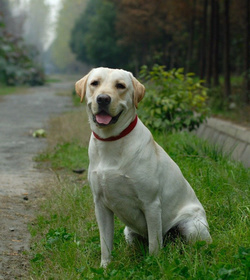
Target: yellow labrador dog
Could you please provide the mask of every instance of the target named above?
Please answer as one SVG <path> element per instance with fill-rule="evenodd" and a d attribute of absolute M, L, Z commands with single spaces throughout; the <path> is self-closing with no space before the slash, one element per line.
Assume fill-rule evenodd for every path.
<path fill-rule="evenodd" d="M 131 73 L 123 70 L 104 68 L 96 68 L 76 83 L 76 91 L 82 102 L 85 96 L 87 111 L 92 132 L 89 147 L 89 157 L 90 161 L 88 175 L 94 199 L 96 216 L 100 232 L 101 250 L 101 266 L 106 267 L 110 261 L 113 244 L 114 226 L 114 213 L 126 226 L 124 232 L 127 242 L 132 243 L 134 238 L 139 235 L 148 238 L 149 254 L 157 254 L 162 245 L 164 236 L 171 228 L 176 227 L 188 242 L 199 240 L 211 241 L 205 212 L 191 187 L 182 174 L 178 166 L 154 140 L 150 132 L 143 124 L 137 116 L 136 111 L 137 106 L 144 96 L 145 88 Z"/>

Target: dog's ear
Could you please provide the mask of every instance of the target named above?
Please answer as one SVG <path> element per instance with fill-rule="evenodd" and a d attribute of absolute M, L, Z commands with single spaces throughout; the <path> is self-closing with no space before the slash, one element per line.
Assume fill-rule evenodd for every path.
<path fill-rule="evenodd" d="M 145 94 L 145 88 L 137 79 L 133 77 L 132 79 L 134 90 L 134 104 L 136 108 L 138 107 L 138 103 L 142 100 Z"/>
<path fill-rule="evenodd" d="M 88 74 L 83 77 L 83 78 L 76 82 L 75 87 L 76 92 L 81 98 L 81 104 L 83 101 L 84 97 L 86 93 L 86 87 L 89 74 Z"/>

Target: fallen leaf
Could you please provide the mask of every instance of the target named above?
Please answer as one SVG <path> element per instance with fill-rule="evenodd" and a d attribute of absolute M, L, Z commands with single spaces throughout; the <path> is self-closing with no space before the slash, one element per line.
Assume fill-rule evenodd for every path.
<path fill-rule="evenodd" d="M 44 129 L 40 129 L 36 130 L 35 132 L 33 132 L 32 136 L 36 138 L 45 137 L 46 137 L 46 133 Z"/>

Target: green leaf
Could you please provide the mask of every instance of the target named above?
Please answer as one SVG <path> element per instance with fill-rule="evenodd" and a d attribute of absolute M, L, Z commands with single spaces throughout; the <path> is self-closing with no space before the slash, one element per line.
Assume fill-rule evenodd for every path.
<path fill-rule="evenodd" d="M 194 129 L 202 123 L 208 115 L 209 110 L 207 107 L 207 89 L 200 85 L 202 81 L 198 81 L 193 78 L 194 73 L 189 73 L 184 76 L 184 69 L 182 68 L 166 71 L 164 66 L 154 65 L 150 71 L 147 66 L 142 67 L 141 72 L 145 78 L 146 75 L 148 78 L 146 85 L 147 93 L 139 109 L 139 113 L 142 119 L 145 123 L 158 130 L 173 130 L 177 131 L 187 127 L 190 131 Z M 167 126 L 166 118 L 172 124 Z M 192 116 L 193 120 L 190 120 L 190 116 Z"/>

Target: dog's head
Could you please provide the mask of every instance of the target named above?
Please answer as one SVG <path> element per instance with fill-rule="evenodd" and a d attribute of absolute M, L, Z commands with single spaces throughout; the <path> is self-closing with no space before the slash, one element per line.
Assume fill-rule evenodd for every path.
<path fill-rule="evenodd" d="M 131 73 L 124 70 L 104 68 L 96 68 L 89 73 L 77 82 L 75 86 L 76 92 L 81 98 L 81 103 L 85 97 L 87 104 L 87 110 L 92 130 L 102 130 L 102 134 L 108 131 L 111 137 L 114 134 L 119 134 L 119 130 L 123 130 L 126 125 L 133 120 L 137 106 L 144 96 L 145 92 L 145 88 Z"/>

